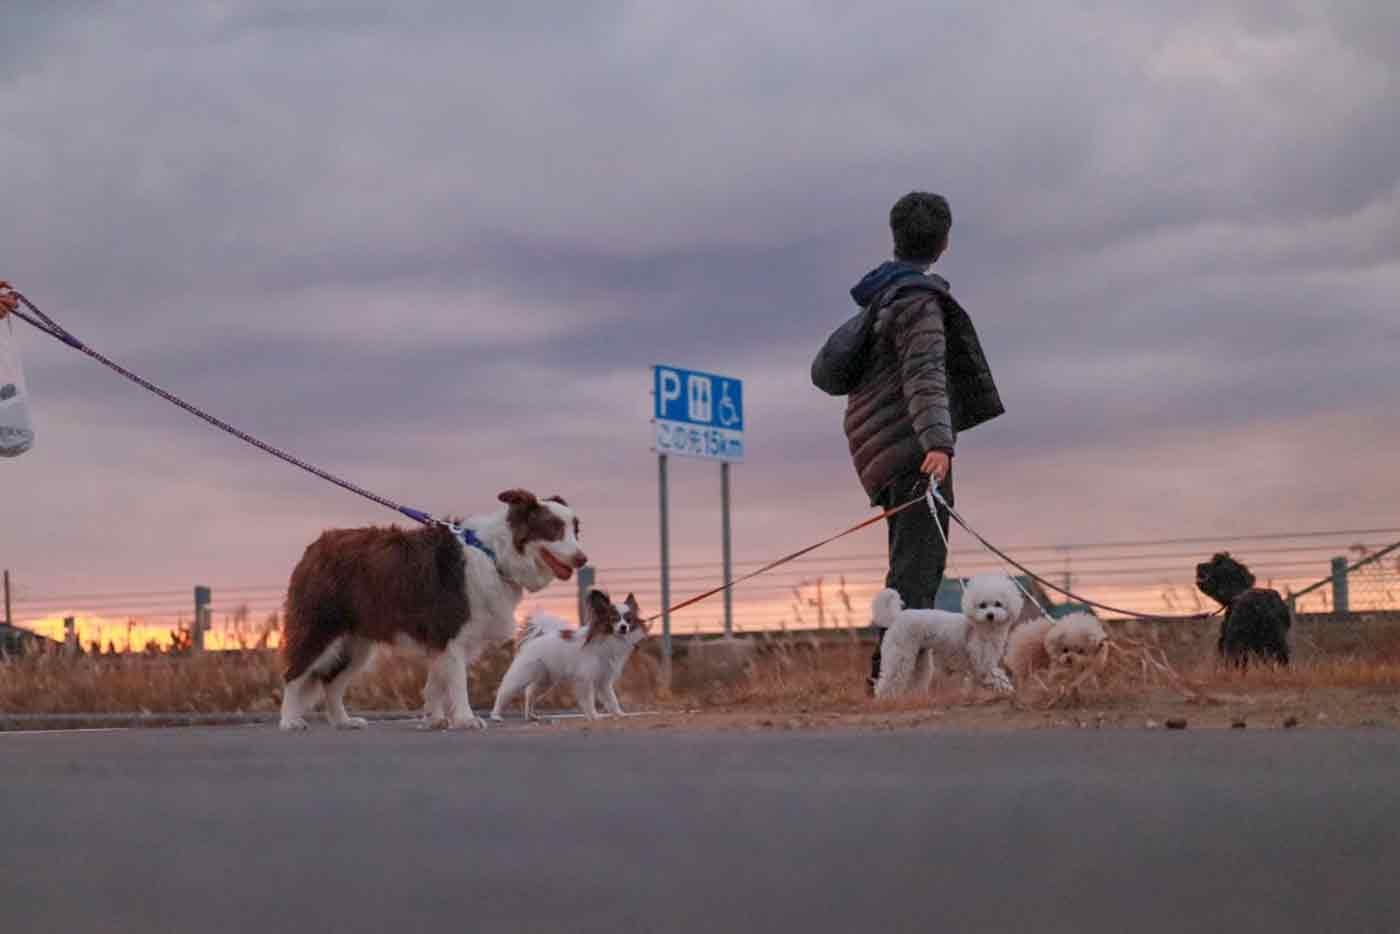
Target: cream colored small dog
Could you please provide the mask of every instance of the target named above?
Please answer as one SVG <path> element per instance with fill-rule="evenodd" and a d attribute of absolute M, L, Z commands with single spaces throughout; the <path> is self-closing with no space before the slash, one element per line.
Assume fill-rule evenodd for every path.
<path fill-rule="evenodd" d="M 1058 620 L 1042 617 L 1022 625 L 1013 630 L 1008 641 L 1005 664 L 1019 689 L 1024 686 L 1036 671 L 1048 670 L 1053 680 L 1076 676 L 1099 660 L 1107 634 L 1101 622 L 1089 613 L 1072 613 Z"/>
<path fill-rule="evenodd" d="M 1009 636 L 1003 663 L 1018 688 L 1024 687 L 1033 672 L 1050 669 L 1051 660 L 1044 641 L 1055 621 L 1051 618 L 1042 616 L 1026 622 L 1014 628 Z"/>

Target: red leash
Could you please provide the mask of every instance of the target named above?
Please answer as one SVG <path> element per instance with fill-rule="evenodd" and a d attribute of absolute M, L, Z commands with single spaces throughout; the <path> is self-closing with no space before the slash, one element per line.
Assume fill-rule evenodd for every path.
<path fill-rule="evenodd" d="M 840 539 L 870 526 L 924 501 L 922 494 L 903 504 L 886 510 L 826 539 L 772 561 L 757 569 L 727 583 L 687 599 L 669 608 L 664 612 L 649 617 L 645 622 L 650 623 L 668 613 L 672 613 L 700 602 L 734 587 L 738 584 L 768 572 Z"/>
<path fill-rule="evenodd" d="M 1087 606 L 1141 620 L 1183 622 L 1207 620 L 1219 614 L 1223 607 L 1212 612 L 1180 616 L 1166 616 L 1140 613 L 1094 601 L 1061 587 L 1032 571 L 989 542 L 967 524 L 963 518 L 935 492 L 935 496 L 953 520 L 981 544 L 1003 561 L 1047 589 Z M 925 493 L 921 492 L 907 502 L 884 511 L 819 542 L 781 557 L 729 582 L 689 598 L 644 621 L 650 623 L 666 615 L 696 604 L 808 554 L 822 547 L 870 526 L 916 505 L 927 502 Z"/>

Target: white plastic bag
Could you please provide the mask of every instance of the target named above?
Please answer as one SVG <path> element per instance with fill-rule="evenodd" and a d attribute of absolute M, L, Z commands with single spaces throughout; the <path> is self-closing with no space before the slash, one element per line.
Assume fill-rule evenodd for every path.
<path fill-rule="evenodd" d="M 16 457 L 28 451 L 33 444 L 34 434 L 29 408 L 28 396 L 19 357 L 18 345 L 14 332 L 14 318 L 10 317 L 0 323 L 0 457 Z"/>

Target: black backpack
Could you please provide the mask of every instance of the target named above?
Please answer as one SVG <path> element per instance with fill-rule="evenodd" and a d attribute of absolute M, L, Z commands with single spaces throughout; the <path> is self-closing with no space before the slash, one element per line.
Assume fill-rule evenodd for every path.
<path fill-rule="evenodd" d="M 905 289 L 920 289 L 946 295 L 946 290 L 935 278 L 919 275 L 910 275 L 896 280 L 877 293 L 868 305 L 833 331 L 816 355 L 811 366 L 811 380 L 815 386 L 830 395 L 837 396 L 847 395 L 858 386 L 867 368 L 873 341 L 873 327 L 878 310 L 891 299 L 897 291 Z"/>

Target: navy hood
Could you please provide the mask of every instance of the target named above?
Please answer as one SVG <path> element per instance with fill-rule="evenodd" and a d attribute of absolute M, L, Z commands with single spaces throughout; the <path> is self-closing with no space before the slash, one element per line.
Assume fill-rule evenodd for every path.
<path fill-rule="evenodd" d="M 883 263 L 866 274 L 850 291 L 851 296 L 857 305 L 864 307 L 883 289 L 898 280 L 906 278 L 924 277 L 924 267 L 904 261 L 892 260 Z"/>

